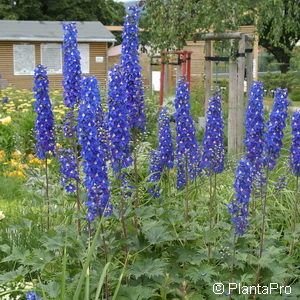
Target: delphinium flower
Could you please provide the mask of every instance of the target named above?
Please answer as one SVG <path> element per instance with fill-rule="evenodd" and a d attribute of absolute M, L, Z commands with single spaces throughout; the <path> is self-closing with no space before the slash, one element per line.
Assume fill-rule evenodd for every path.
<path fill-rule="evenodd" d="M 159 130 L 158 141 L 159 143 L 157 151 L 152 151 L 150 154 L 150 163 L 149 174 L 151 175 L 149 179 L 150 182 L 156 182 L 160 179 L 162 171 L 167 168 L 168 169 L 173 168 L 174 162 L 174 154 L 173 147 L 172 134 L 170 126 L 170 118 L 167 113 L 167 108 L 163 107 L 160 112 L 159 119 L 159 125 L 158 123 Z M 155 197 L 159 197 L 160 195 L 158 186 L 154 186 L 149 189 L 149 192 Z"/>
<path fill-rule="evenodd" d="M 300 109 L 299 111 L 294 112 L 291 119 L 292 135 L 292 142 L 290 152 L 290 164 L 291 170 L 296 177 L 295 195 L 294 198 L 292 225 L 291 227 L 292 235 L 295 235 L 296 225 L 299 219 L 299 211 L 298 207 L 299 197 L 299 188 L 300 166 Z M 292 254 L 296 243 L 296 238 L 293 237 L 290 246 L 289 253 Z"/>
<path fill-rule="evenodd" d="M 175 99 L 175 107 L 176 111 L 175 115 L 176 129 L 176 157 L 178 169 L 177 172 L 178 181 L 177 179 L 177 188 L 179 189 L 183 188 L 186 180 L 182 180 L 183 177 L 187 175 L 189 179 L 194 179 L 198 172 L 199 159 L 200 155 L 199 146 L 196 136 L 196 132 L 190 112 L 190 94 L 187 82 L 182 79 L 181 78 L 178 82 Z M 183 172 L 187 173 L 184 175 L 181 173 Z"/>
<path fill-rule="evenodd" d="M 81 92 L 81 78 L 80 53 L 78 49 L 77 38 L 77 33 L 76 24 L 77 23 L 73 22 L 68 24 L 63 24 L 64 36 L 64 40 L 62 48 L 63 50 L 63 80 L 62 84 L 64 89 L 64 95 L 63 93 L 64 102 L 66 106 L 72 108 L 79 103 L 80 96 Z"/>
<path fill-rule="evenodd" d="M 81 147 L 81 154 L 83 161 L 83 169 L 85 173 L 85 186 L 87 190 L 88 199 L 86 203 L 88 210 L 87 218 L 91 223 L 97 216 L 106 215 L 110 215 L 112 212 L 112 207 L 109 201 L 110 196 L 109 185 L 106 162 L 105 159 L 105 153 L 100 144 L 97 126 L 97 108 L 100 104 L 99 97 L 95 96 L 95 89 L 98 88 L 98 83 L 96 77 L 88 77 L 83 80 L 81 100 L 78 115 L 78 126 L 77 130 L 78 134 L 78 140 Z"/>
<path fill-rule="evenodd" d="M 170 118 L 167 113 L 167 108 L 163 107 L 160 112 L 159 119 L 159 141 L 158 150 L 160 154 L 161 164 L 163 168 L 173 168 L 174 162 L 174 154 L 173 147 L 172 134 L 170 124 Z"/>
<path fill-rule="evenodd" d="M 46 68 L 39 64 L 34 71 L 34 88 L 33 88 L 35 100 L 34 107 L 34 111 L 38 114 L 35 122 L 35 126 L 36 144 L 35 148 L 37 157 L 41 159 L 46 159 L 47 153 L 54 153 L 55 146 L 54 129 L 54 116 L 52 111 L 52 107 L 48 92 L 48 88 L 49 82 L 47 75 Z"/>
<path fill-rule="evenodd" d="M 265 138 L 264 139 L 265 131 L 265 127 L 263 109 L 263 94 L 264 92 L 262 83 L 258 81 L 253 81 L 250 91 L 249 98 L 246 111 L 245 121 L 246 135 L 244 141 L 246 149 L 246 157 L 251 163 L 253 167 L 253 176 L 255 176 L 255 173 L 260 173 L 262 168 L 263 158 L 263 154 Z"/>
<path fill-rule="evenodd" d="M 75 116 L 74 111 L 70 110 L 71 111 L 67 111 L 63 121 L 63 125 L 64 137 L 69 138 L 73 138 L 75 135 L 76 129 L 76 125 L 77 121 Z"/>
<path fill-rule="evenodd" d="M 26 300 L 42 300 L 42 297 L 39 296 L 35 293 L 37 292 L 31 291 L 27 293 L 26 296 Z"/>
<path fill-rule="evenodd" d="M 61 175 L 62 173 L 61 183 L 65 188 L 68 193 L 74 193 L 76 190 L 76 186 L 72 183 L 76 182 L 80 182 L 79 175 L 77 166 L 77 162 L 73 152 L 71 149 L 60 149 L 56 152 L 58 152 L 58 157 L 61 165 L 60 170 Z"/>
<path fill-rule="evenodd" d="M 9 102 L 9 98 L 7 96 L 2 99 L 2 103 L 5 104 Z"/>
<path fill-rule="evenodd" d="M 212 172 L 217 173 L 221 173 L 224 168 L 224 156 L 225 152 L 224 147 L 224 122 L 222 114 L 222 103 L 221 105 L 222 98 L 220 92 L 215 92 L 212 98 L 210 98 L 209 103 L 208 109 L 206 115 L 206 127 L 203 142 L 203 153 L 201 161 L 202 168 L 205 168 L 210 175 Z"/>
<path fill-rule="evenodd" d="M 139 128 L 144 130 L 145 121 L 144 106 L 144 96 L 140 62 L 139 61 L 139 55 L 138 51 L 139 43 L 138 31 L 139 31 L 138 25 L 141 9 L 137 7 L 129 7 L 129 14 L 125 17 L 123 34 L 122 37 L 121 64 L 124 74 L 124 81 L 126 97 L 126 104 L 128 112 L 130 128 Z"/>
<path fill-rule="evenodd" d="M 149 182 L 157 182 L 160 180 L 162 171 L 163 171 L 163 167 L 161 157 L 161 153 L 158 151 L 151 151 L 150 154 L 150 164 L 149 173 L 150 177 L 149 178 Z M 149 193 L 154 197 L 156 198 L 160 197 L 160 190 L 158 186 L 156 185 L 154 185 L 148 189 Z"/>
<path fill-rule="evenodd" d="M 267 130 L 265 140 L 265 163 L 269 170 L 274 169 L 277 160 L 280 156 L 280 152 L 282 147 L 282 141 L 284 134 L 284 129 L 286 126 L 286 119 L 288 115 L 288 111 L 289 101 L 287 98 L 287 89 L 282 89 L 278 88 L 275 92 L 275 96 L 274 105 L 270 115 L 270 119 L 267 123 Z"/>
<path fill-rule="evenodd" d="M 279 195 L 283 195 L 284 194 L 283 190 L 287 187 L 287 177 L 285 176 L 280 176 L 278 179 L 278 181 L 274 183 L 274 186 L 275 194 Z"/>
<path fill-rule="evenodd" d="M 251 192 L 252 182 L 252 173 L 251 169 L 253 164 L 247 159 L 243 158 L 239 162 L 236 172 L 236 178 L 234 184 L 234 188 L 236 193 L 235 196 L 235 200 L 234 200 L 228 204 L 228 210 L 231 215 L 232 213 L 231 221 L 235 229 L 235 234 L 241 236 L 245 234 L 246 228 L 249 224 L 248 219 L 248 209 Z"/>
<path fill-rule="evenodd" d="M 120 173 L 122 169 L 127 167 L 132 164 L 132 158 L 130 154 L 130 130 L 128 121 L 126 108 L 124 104 L 125 98 L 125 85 L 121 68 L 118 64 L 110 71 L 110 76 L 108 96 L 108 112 L 107 117 L 108 135 L 110 143 L 112 168 L 115 173 Z"/>
<path fill-rule="evenodd" d="M 298 177 L 300 176 L 300 110 L 294 112 L 291 119 L 292 135 L 293 135 L 292 139 L 292 143 L 290 151 L 290 163 L 291 169 L 295 176 Z"/>

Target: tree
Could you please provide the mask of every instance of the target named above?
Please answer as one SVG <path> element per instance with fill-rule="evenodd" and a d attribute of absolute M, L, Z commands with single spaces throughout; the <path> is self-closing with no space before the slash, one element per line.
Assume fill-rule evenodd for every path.
<path fill-rule="evenodd" d="M 169 49 L 181 49 L 184 45 L 186 40 L 194 39 L 197 33 L 204 33 L 209 31 L 220 32 L 230 29 L 235 30 L 245 22 L 245 17 L 249 20 L 253 20 L 253 25 L 256 21 L 260 45 L 264 47 L 273 54 L 279 63 L 281 63 L 281 72 L 288 72 L 292 51 L 300 37 L 300 0 L 254 0 L 250 1 L 246 0 L 208 0 L 204 1 L 198 0 L 147 0 L 145 6 L 145 15 L 143 21 L 143 25 L 147 28 L 146 35 L 154 49 L 164 50 Z"/>
<path fill-rule="evenodd" d="M 123 24 L 123 19 L 125 15 L 125 8 L 123 4 L 109 0 L 45 0 L 0 0 L 0 19 L 31 20 L 71 21 L 94 21 L 98 20 L 105 25 L 119 25 Z"/>

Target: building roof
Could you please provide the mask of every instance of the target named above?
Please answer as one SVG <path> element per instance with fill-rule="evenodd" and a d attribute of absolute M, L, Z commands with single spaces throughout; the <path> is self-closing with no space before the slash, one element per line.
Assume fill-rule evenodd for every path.
<path fill-rule="evenodd" d="M 29 41 L 56 41 L 63 42 L 63 34 L 62 23 L 68 23 L 70 22 L 56 21 L 28 21 L 6 20 L 0 20 L 0 40 Z M 113 34 L 108 30 L 105 27 L 101 22 L 97 21 L 88 21 L 84 22 L 76 22 L 77 26 L 78 34 L 78 42 L 114 42 L 115 38 Z"/>

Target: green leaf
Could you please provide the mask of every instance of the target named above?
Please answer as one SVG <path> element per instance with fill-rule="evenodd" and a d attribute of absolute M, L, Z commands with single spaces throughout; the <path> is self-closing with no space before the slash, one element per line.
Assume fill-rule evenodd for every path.
<path fill-rule="evenodd" d="M 161 223 L 157 221 L 150 221 L 143 226 L 143 231 L 146 237 L 152 245 L 153 244 L 161 243 L 163 242 L 176 240 L 176 238 L 173 233 L 172 231 L 169 231 L 167 226 L 163 225 L 161 225 Z"/>
<path fill-rule="evenodd" d="M 151 278 L 158 276 L 163 276 L 165 272 L 164 273 L 164 269 L 167 265 L 168 264 L 164 261 L 159 259 L 146 258 L 143 260 L 141 260 L 134 263 L 130 268 L 131 274 L 137 278 L 144 276 Z"/>

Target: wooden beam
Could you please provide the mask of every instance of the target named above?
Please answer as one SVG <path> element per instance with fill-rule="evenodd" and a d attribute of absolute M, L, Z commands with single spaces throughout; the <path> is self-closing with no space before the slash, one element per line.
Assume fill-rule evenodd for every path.
<path fill-rule="evenodd" d="M 240 39 L 244 38 L 248 40 L 253 40 L 254 38 L 253 36 L 249 35 L 245 35 L 244 33 L 238 32 L 235 32 L 231 33 L 216 33 L 200 34 L 197 40 L 215 40 L 234 39 Z"/>
<path fill-rule="evenodd" d="M 245 36 L 243 33 L 242 37 L 239 42 L 239 55 L 237 58 L 237 70 L 238 74 L 237 83 L 237 153 L 242 153 L 242 152 L 244 148 L 243 142 L 244 132 L 244 112 L 245 108 L 244 99 L 244 86 L 245 64 Z"/>
<path fill-rule="evenodd" d="M 229 101 L 228 122 L 228 152 L 231 154 L 236 154 L 237 144 L 237 88 L 236 88 L 238 83 L 237 80 L 237 64 L 236 60 L 234 60 L 230 59 L 229 64 Z"/>
<path fill-rule="evenodd" d="M 205 106 L 205 112 L 207 111 L 209 99 L 211 94 L 212 80 L 212 61 L 208 60 L 206 60 L 205 63 Z M 212 56 L 212 41 L 210 40 L 206 40 L 204 49 L 205 51 L 205 56 Z"/>
<path fill-rule="evenodd" d="M 253 42 L 247 41 L 246 42 L 246 61 L 247 87 L 247 95 L 249 95 L 250 89 L 253 79 Z"/>

